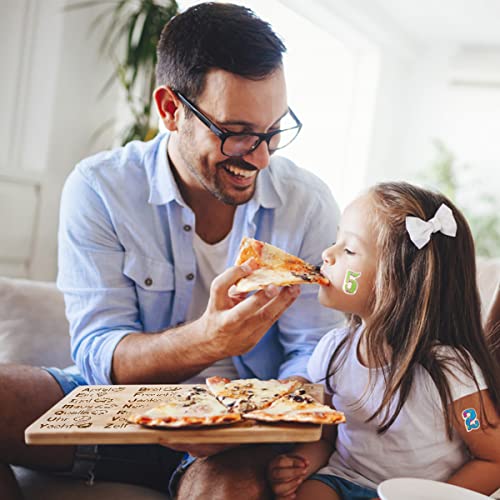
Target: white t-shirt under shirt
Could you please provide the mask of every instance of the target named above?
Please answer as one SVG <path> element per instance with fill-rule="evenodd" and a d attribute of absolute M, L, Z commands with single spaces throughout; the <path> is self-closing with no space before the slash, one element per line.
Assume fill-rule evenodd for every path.
<path fill-rule="evenodd" d="M 215 244 L 209 244 L 204 241 L 195 233 L 193 235 L 193 245 L 197 263 L 197 274 L 191 302 L 186 319 L 188 322 L 199 318 L 205 310 L 208 303 L 211 284 L 214 278 L 223 272 L 226 268 L 230 239 L 229 234 L 221 241 Z M 183 382 L 195 384 L 204 383 L 206 378 L 217 375 L 231 379 L 239 378 L 231 356 L 218 361 L 193 377 Z"/>
<path fill-rule="evenodd" d="M 365 391 L 370 370 L 358 361 L 357 348 L 362 328 L 359 328 L 344 363 L 330 380 L 333 391 L 332 403 L 335 408 L 345 413 L 347 423 L 339 425 L 335 452 L 331 456 L 328 465 L 317 472 L 343 477 L 359 485 L 375 489 L 381 481 L 395 477 L 408 477 L 423 478 L 445 481 L 470 458 L 463 442 L 454 431 L 452 442 L 448 440 L 441 402 L 437 389 L 424 368 L 417 369 L 410 395 L 394 423 L 383 435 L 376 434 L 383 415 L 366 422 L 378 407 L 383 393 L 383 378 L 381 372 L 377 378 L 372 392 L 363 400 L 363 404 L 356 404 Z M 349 331 L 345 328 L 330 331 L 318 343 L 308 363 L 308 372 L 311 381 L 324 383 L 330 359 L 338 344 Z M 453 401 L 478 391 L 473 380 L 468 379 L 456 366 L 452 371 L 453 375 L 448 378 Z M 475 362 L 471 360 L 480 390 L 486 388 L 483 374 Z M 381 370 L 372 369 L 372 377 Z M 439 349 L 451 349 L 443 346 Z"/>

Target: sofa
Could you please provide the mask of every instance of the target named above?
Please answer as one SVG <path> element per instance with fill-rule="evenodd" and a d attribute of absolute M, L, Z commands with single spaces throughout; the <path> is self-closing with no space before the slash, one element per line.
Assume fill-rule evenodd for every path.
<path fill-rule="evenodd" d="M 56 288 L 54 283 L 48 283 L 0 277 L 0 363 L 20 363 L 38 366 L 52 366 L 65 367 L 73 364 L 70 355 L 70 344 L 62 294 Z M 112 500 L 116 499 L 127 500 L 168 500 L 168 495 L 148 488 L 125 484 L 95 481 L 92 485 L 85 481 L 59 477 L 14 466 L 14 471 L 23 491 L 26 500 Z"/>
<path fill-rule="evenodd" d="M 53 283 L 40 282 L 7 278 L 0 278 L 0 363 L 20 363 L 41 366 L 55 366 L 64 367 L 72 364 L 69 345 L 68 326 L 64 313 L 64 304 L 62 296 Z M 14 470 L 23 490 L 26 500 L 82 500 L 90 499 L 94 500 L 107 499 L 166 500 L 168 495 L 146 488 L 118 483 L 96 482 L 92 485 L 83 481 L 57 477 L 15 466 Z M 500 259 L 478 259 L 478 280 L 484 315 L 488 309 L 493 296 L 500 283 Z"/>

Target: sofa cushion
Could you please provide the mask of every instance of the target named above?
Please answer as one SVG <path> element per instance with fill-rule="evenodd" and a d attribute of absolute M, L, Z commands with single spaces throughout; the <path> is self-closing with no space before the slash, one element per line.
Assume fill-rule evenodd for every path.
<path fill-rule="evenodd" d="M 52 366 L 65 367 L 71 365 L 69 330 L 68 323 L 65 316 L 63 296 L 57 289 L 54 283 L 49 283 L 16 279 L 0 278 L 0 362 L 20 363 L 41 366 Z"/>

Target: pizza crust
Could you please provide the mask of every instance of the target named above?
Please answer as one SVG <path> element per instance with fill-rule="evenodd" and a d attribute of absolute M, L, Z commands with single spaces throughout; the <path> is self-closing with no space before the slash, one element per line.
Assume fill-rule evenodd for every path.
<path fill-rule="evenodd" d="M 130 422 L 142 425 L 149 427 L 162 428 L 198 427 L 201 426 L 211 426 L 227 424 L 231 424 L 242 420 L 241 414 L 232 413 L 228 413 L 223 415 L 216 415 L 203 417 L 197 416 L 187 415 L 183 417 L 159 416 L 154 418 L 147 415 L 148 414 L 132 416 L 127 420 Z M 166 413 L 170 410 L 166 408 Z M 160 406 L 155 409 L 161 408 Z"/>
<path fill-rule="evenodd" d="M 344 414 L 318 402 L 302 389 L 291 394 L 288 394 L 276 400 L 267 408 L 243 414 L 243 418 L 271 422 L 283 421 L 286 422 L 294 422 L 318 424 L 337 424 L 345 422 L 345 418 Z"/>
<path fill-rule="evenodd" d="M 298 284 L 306 284 L 304 283 L 314 284 L 315 283 L 309 280 L 304 280 L 303 276 L 296 276 L 288 271 L 274 270 L 267 268 L 259 268 L 252 272 L 252 274 L 238 281 L 236 285 L 236 291 L 239 293 L 246 293 L 264 288 L 269 285 L 282 286 L 288 286 Z"/>

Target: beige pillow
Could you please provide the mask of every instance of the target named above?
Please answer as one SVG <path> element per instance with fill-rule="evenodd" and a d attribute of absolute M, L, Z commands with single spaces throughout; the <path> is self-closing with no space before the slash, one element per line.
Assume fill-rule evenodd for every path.
<path fill-rule="evenodd" d="M 68 323 L 65 317 L 63 296 L 57 289 L 54 283 L 50 283 L 6 278 L 0 278 L 0 362 L 10 362 L 28 364 L 39 366 L 52 366 L 65 367 L 73 364 L 70 354 L 70 344 Z"/>

